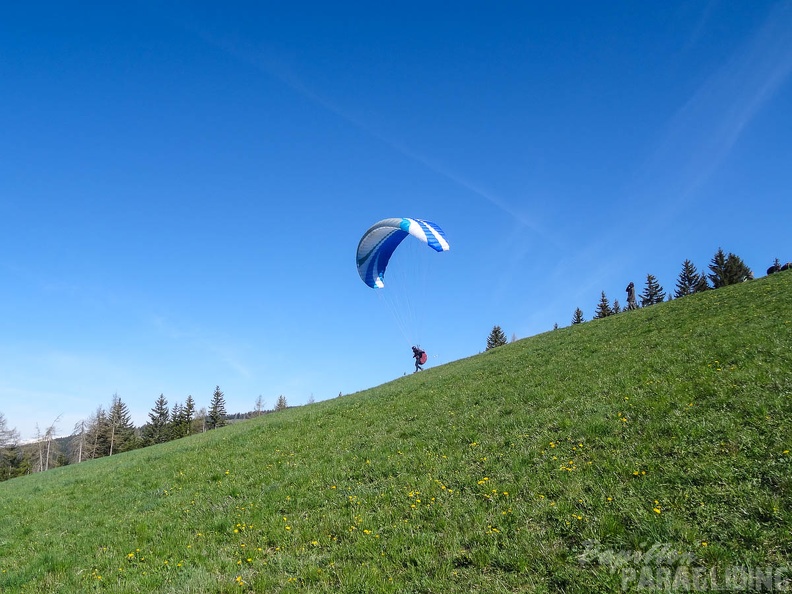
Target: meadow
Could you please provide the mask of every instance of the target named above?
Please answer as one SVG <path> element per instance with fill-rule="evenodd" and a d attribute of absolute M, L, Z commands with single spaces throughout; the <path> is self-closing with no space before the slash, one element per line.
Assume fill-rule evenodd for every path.
<path fill-rule="evenodd" d="M 351 395 L 286 410 L 172 442 L 0 483 L 0 593 L 27 593 L 468 592 L 606 592 L 687 589 L 711 590 L 729 577 L 749 590 L 760 584 L 784 587 L 792 546 L 792 272 L 780 274 L 541 334 Z"/>

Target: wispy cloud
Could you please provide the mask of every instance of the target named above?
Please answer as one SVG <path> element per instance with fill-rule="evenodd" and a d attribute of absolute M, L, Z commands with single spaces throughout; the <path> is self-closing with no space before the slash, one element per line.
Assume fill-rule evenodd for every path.
<path fill-rule="evenodd" d="M 205 41 L 240 61 L 278 80 L 296 93 L 396 152 L 450 182 L 462 190 L 483 200 L 508 216 L 517 227 L 517 231 L 504 240 L 511 248 L 505 252 L 513 263 L 501 277 L 493 296 L 496 300 L 509 291 L 514 279 L 512 271 L 521 264 L 528 253 L 525 230 L 529 230 L 532 238 L 561 249 L 565 243 L 558 235 L 545 228 L 514 204 L 525 204 L 530 202 L 523 195 L 511 201 L 487 188 L 481 183 L 472 180 L 442 162 L 442 157 L 428 156 L 410 145 L 378 130 L 374 125 L 333 101 L 299 76 L 293 67 L 261 48 L 250 46 L 245 40 L 223 38 L 197 27 L 190 27 L 192 31 Z M 245 370 L 239 366 L 240 374 Z"/>
<path fill-rule="evenodd" d="M 223 38 L 195 25 L 188 28 L 205 41 L 237 59 L 280 81 L 295 92 L 325 110 L 333 114 L 402 155 L 418 163 L 461 188 L 483 199 L 511 217 L 519 224 L 541 235 L 547 240 L 557 241 L 538 224 L 504 198 L 463 176 L 449 167 L 441 165 L 439 160 L 422 154 L 408 145 L 378 131 L 372 125 L 331 100 L 325 95 L 310 85 L 295 72 L 294 68 L 261 48 L 252 46 L 243 40 Z"/>
<path fill-rule="evenodd" d="M 792 1 L 775 4 L 755 31 L 703 80 L 657 134 L 655 146 L 644 163 L 625 184 L 624 193 L 642 204 L 641 208 L 627 210 L 620 219 L 621 226 L 612 228 L 592 238 L 575 256 L 576 261 L 586 261 L 590 254 L 608 253 L 609 268 L 611 272 L 631 267 L 639 256 L 639 252 L 614 248 L 624 245 L 624 230 L 628 228 L 634 237 L 652 233 L 676 220 L 702 194 L 702 190 L 728 160 L 750 126 L 789 81 L 792 73 Z M 578 279 L 581 287 L 588 285 L 587 279 L 601 279 L 606 272 L 595 267 L 579 266 L 584 272 Z M 703 36 L 701 29 L 711 16 L 711 4 L 693 34 L 697 39 Z"/>
<path fill-rule="evenodd" d="M 160 315 L 149 316 L 148 322 L 161 335 L 171 341 L 181 343 L 190 349 L 208 354 L 209 358 L 219 361 L 234 371 L 240 376 L 247 379 L 253 376 L 249 366 L 243 362 L 239 354 L 240 348 L 230 344 L 218 336 L 197 327 L 189 327 L 181 326 L 164 316 Z"/>
<path fill-rule="evenodd" d="M 669 204 L 673 213 L 682 203 L 692 198 L 697 190 L 706 183 L 730 155 L 746 129 L 788 80 L 792 71 L 792 3 L 784 2 L 776 5 L 769 13 L 764 22 L 750 39 L 699 87 L 673 117 L 644 170 L 648 177 L 665 179 L 665 198 L 675 197 Z"/>

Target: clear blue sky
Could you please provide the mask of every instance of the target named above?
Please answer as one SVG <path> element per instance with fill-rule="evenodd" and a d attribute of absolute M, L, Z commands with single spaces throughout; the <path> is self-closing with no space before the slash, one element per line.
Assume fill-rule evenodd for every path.
<path fill-rule="evenodd" d="M 761 277 L 774 258 L 791 261 L 792 115 L 792 2 L 623 2 L 297 2 L 5 3 L 0 14 L 0 411 L 26 440 L 58 418 L 58 434 L 63 435 L 118 393 L 140 426 L 161 392 L 171 405 L 190 396 L 206 407 L 216 384 L 224 391 L 229 412 L 251 411 L 259 394 L 269 409 L 281 393 L 294 405 L 373 387 L 412 371 L 410 344 L 384 303 L 357 275 L 354 259 L 358 239 L 371 224 L 385 217 L 422 217 L 443 226 L 452 249 L 432 260 L 421 303 L 420 339 L 434 366 L 480 353 L 494 324 L 519 339 L 569 324 L 576 306 L 590 319 L 602 292 L 624 304 L 629 280 L 641 288 L 651 272 L 670 293 L 685 258 L 704 271 L 718 247 L 736 253 Z"/>

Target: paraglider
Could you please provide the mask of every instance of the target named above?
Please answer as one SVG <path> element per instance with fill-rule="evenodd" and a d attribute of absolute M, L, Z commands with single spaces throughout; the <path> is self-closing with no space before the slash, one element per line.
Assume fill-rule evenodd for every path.
<path fill-rule="evenodd" d="M 371 288 L 384 288 L 384 275 L 391 257 L 396 249 L 407 236 L 412 236 L 438 252 L 449 251 L 449 246 L 444 233 L 440 227 L 433 223 L 419 219 L 405 218 L 389 218 L 380 221 L 367 230 L 358 244 L 356 261 L 360 278 Z"/>
<path fill-rule="evenodd" d="M 356 265 L 360 278 L 367 286 L 375 290 L 378 297 L 387 305 L 404 337 L 411 345 L 420 344 L 419 333 L 422 325 L 416 317 L 424 311 L 427 288 L 436 278 L 420 266 L 435 262 L 433 256 L 423 257 L 434 252 L 425 250 L 424 245 L 437 252 L 449 251 L 450 247 L 443 230 L 436 223 L 414 218 L 387 218 L 376 223 L 364 233 L 357 246 Z M 420 371 L 427 358 L 426 354 L 420 347 L 412 346 L 416 370 Z M 385 275 L 392 257 L 398 248 L 398 263 L 390 273 L 388 287 L 385 288 Z M 429 265 L 428 269 L 435 270 L 434 265 Z"/>
<path fill-rule="evenodd" d="M 427 355 L 425 351 L 416 346 L 412 346 L 413 356 L 415 360 L 415 372 L 422 371 L 423 369 L 421 366 L 426 363 L 427 359 Z"/>

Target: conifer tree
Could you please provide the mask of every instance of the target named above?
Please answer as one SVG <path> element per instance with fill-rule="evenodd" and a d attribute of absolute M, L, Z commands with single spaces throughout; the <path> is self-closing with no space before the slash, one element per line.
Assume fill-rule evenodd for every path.
<path fill-rule="evenodd" d="M 224 395 L 218 384 L 213 394 L 206 420 L 207 429 L 212 429 L 224 426 L 226 425 L 226 414 Z"/>
<path fill-rule="evenodd" d="M 682 269 L 678 277 L 676 284 L 676 289 L 674 295 L 677 298 L 687 296 L 702 291 L 702 281 L 704 286 L 706 286 L 706 278 L 699 274 L 694 264 L 687 258 L 683 263 Z"/>
<path fill-rule="evenodd" d="M 597 305 L 595 311 L 594 319 L 601 319 L 613 315 L 613 311 L 608 300 L 604 291 L 602 291 L 600 301 Z"/>
<path fill-rule="evenodd" d="M 581 309 L 580 308 L 576 308 L 575 312 L 574 312 L 572 320 L 572 324 L 579 324 L 584 322 L 585 321 L 583 313 Z"/>
<path fill-rule="evenodd" d="M 740 257 L 732 253 L 729 253 L 726 260 L 726 273 L 725 277 L 726 283 L 730 285 L 744 282 L 753 278 L 753 274 L 751 270 Z"/>
<path fill-rule="evenodd" d="M 154 407 L 148 412 L 149 422 L 142 430 L 144 441 L 146 445 L 150 445 L 167 442 L 169 438 L 168 433 L 169 413 L 168 402 L 163 393 L 156 399 Z"/>
<path fill-rule="evenodd" d="M 169 439 L 177 439 L 183 437 L 185 434 L 184 406 L 180 403 L 176 402 L 171 409 L 170 416 L 168 436 Z"/>
<path fill-rule="evenodd" d="M 622 309 L 618 300 L 616 298 L 613 303 L 612 310 L 614 315 L 616 314 L 621 313 Z"/>
<path fill-rule="evenodd" d="M 714 289 L 734 284 L 740 283 L 753 277 L 753 273 L 738 256 L 732 253 L 725 255 L 722 249 L 719 248 L 712 260 L 709 266 L 711 272 L 708 276 Z"/>
<path fill-rule="evenodd" d="M 708 276 L 713 288 L 716 289 L 726 286 L 726 256 L 722 249 L 719 247 L 709 265 L 710 274 Z"/>
<path fill-rule="evenodd" d="M 131 421 L 131 416 L 127 406 L 120 398 L 118 394 L 114 394 L 112 400 L 108 416 L 110 434 L 109 443 L 109 455 L 130 450 L 135 448 L 134 439 L 134 426 Z"/>
<path fill-rule="evenodd" d="M 490 350 L 499 346 L 507 345 L 507 339 L 505 334 L 499 325 L 495 325 L 492 330 L 487 339 L 487 343 L 486 350 Z"/>
<path fill-rule="evenodd" d="M 711 288 L 708 283 L 707 276 L 703 274 L 700 274 L 700 278 L 699 282 L 696 287 L 695 292 L 700 293 L 708 290 Z"/>
<path fill-rule="evenodd" d="M 188 395 L 183 408 L 182 412 L 184 423 L 184 431 L 183 435 L 190 435 L 192 432 L 192 426 L 195 416 L 195 402 L 191 395 Z"/>
<path fill-rule="evenodd" d="M 644 307 L 663 302 L 665 299 L 666 295 L 662 287 L 657 280 L 652 274 L 648 274 L 645 288 L 643 292 L 640 296 L 642 305 Z"/>
<path fill-rule="evenodd" d="M 284 410 L 288 407 L 287 400 L 284 395 L 280 395 L 276 401 L 275 410 L 278 411 Z"/>

